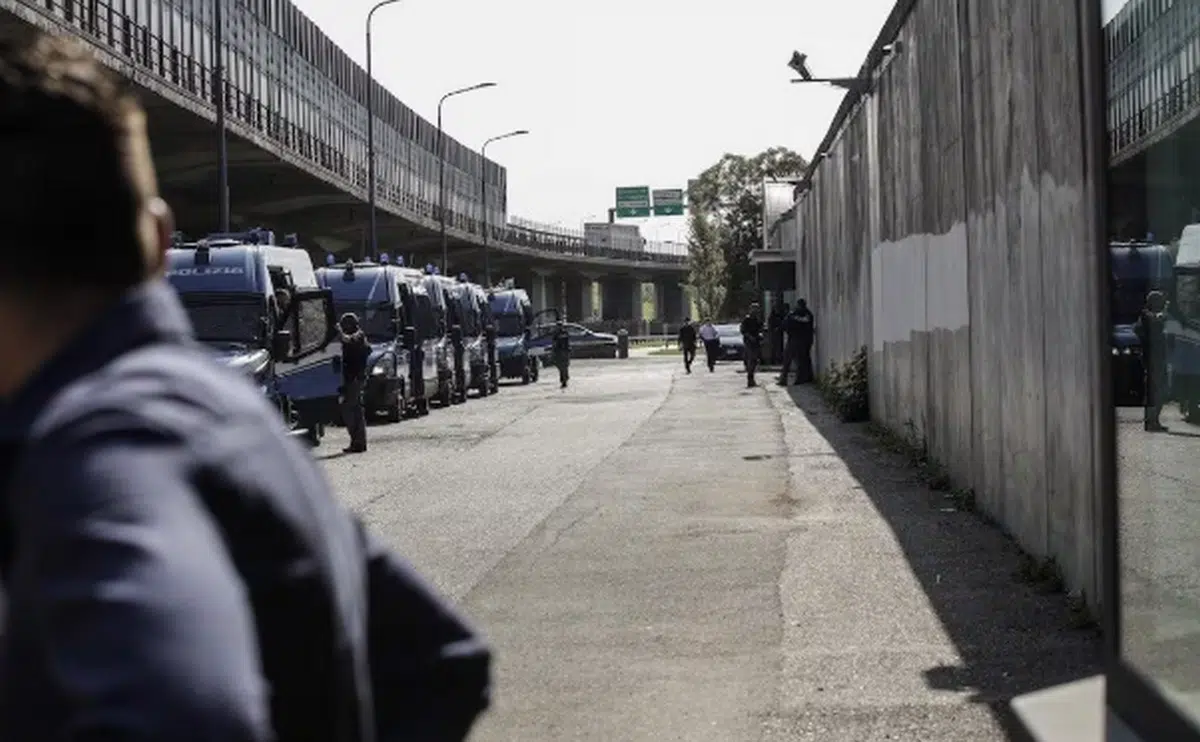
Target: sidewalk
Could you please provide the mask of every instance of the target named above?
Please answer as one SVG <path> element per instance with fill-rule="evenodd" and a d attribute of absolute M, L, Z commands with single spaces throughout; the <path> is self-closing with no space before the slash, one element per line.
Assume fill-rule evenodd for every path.
<path fill-rule="evenodd" d="M 780 388 L 772 385 L 765 392 L 780 416 L 788 458 L 793 515 L 781 585 L 783 628 L 779 711 L 769 723 L 765 740 L 820 740 L 824 742 L 871 742 L 878 740 L 925 742 L 969 742 L 1007 739 L 1011 723 L 1006 704 L 1011 697 L 1091 673 L 1100 659 L 1096 633 L 1072 629 L 1064 596 L 1042 595 L 1014 578 L 1020 561 L 1016 548 L 997 530 L 968 513 L 954 512 L 944 496 L 925 487 L 901 458 L 887 452 L 868 435 L 864 425 L 846 425 L 825 409 L 813 387 Z"/>

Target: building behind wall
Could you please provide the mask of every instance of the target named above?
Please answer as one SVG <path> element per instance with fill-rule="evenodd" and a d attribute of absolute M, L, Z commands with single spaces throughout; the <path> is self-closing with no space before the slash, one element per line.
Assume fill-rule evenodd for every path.
<path fill-rule="evenodd" d="M 612 248 L 626 250 L 644 250 L 645 242 L 637 225 L 621 224 L 605 222 L 597 222 L 584 224 L 584 235 L 587 246 L 595 247 Z"/>
<path fill-rule="evenodd" d="M 763 245 L 761 249 L 750 251 L 749 261 L 755 272 L 755 280 L 764 312 L 769 313 L 777 302 L 793 303 L 797 297 L 796 285 L 795 214 L 794 202 L 795 180 L 768 180 L 762 182 L 762 200 L 763 206 L 762 223 Z"/>

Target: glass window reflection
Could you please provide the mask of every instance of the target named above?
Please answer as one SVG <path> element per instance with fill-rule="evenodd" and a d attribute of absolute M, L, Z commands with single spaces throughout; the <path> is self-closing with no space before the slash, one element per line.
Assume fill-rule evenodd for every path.
<path fill-rule="evenodd" d="M 1119 573 L 1122 659 L 1200 728 L 1200 494 L 1200 83 L 1196 65 L 1200 39 L 1200 3 L 1159 0 L 1103 0 L 1109 137 L 1108 208 L 1112 356 L 1118 456 Z"/>

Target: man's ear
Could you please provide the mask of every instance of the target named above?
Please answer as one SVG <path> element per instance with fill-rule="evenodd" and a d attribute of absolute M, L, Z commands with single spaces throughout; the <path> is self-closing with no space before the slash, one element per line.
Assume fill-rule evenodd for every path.
<path fill-rule="evenodd" d="M 169 206 L 161 198 L 155 197 L 148 202 L 144 219 L 148 222 L 146 232 L 147 241 L 146 262 L 148 275 L 155 276 L 161 274 L 165 267 L 166 257 L 166 251 L 171 247 L 174 228 L 174 221 L 173 214 Z"/>

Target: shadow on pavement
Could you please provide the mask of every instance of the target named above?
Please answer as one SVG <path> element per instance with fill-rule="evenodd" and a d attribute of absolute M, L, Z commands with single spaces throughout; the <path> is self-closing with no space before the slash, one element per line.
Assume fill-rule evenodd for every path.
<path fill-rule="evenodd" d="M 1099 672 L 1101 659 L 1099 636 L 1095 629 L 1081 629 L 1065 595 L 1042 591 L 1019 578 L 1023 559 L 1018 548 L 1001 530 L 974 514 L 955 509 L 950 498 L 927 487 L 907 459 L 886 449 L 870 435 L 866 424 L 844 424 L 825 406 L 814 385 L 788 387 L 786 394 L 840 457 L 892 531 L 924 593 L 962 660 L 960 664 L 929 667 L 924 673 L 927 688 L 967 693 L 969 702 L 987 705 L 1009 737 L 1016 737 L 1017 724 L 1008 703 L 1013 697 Z"/>

